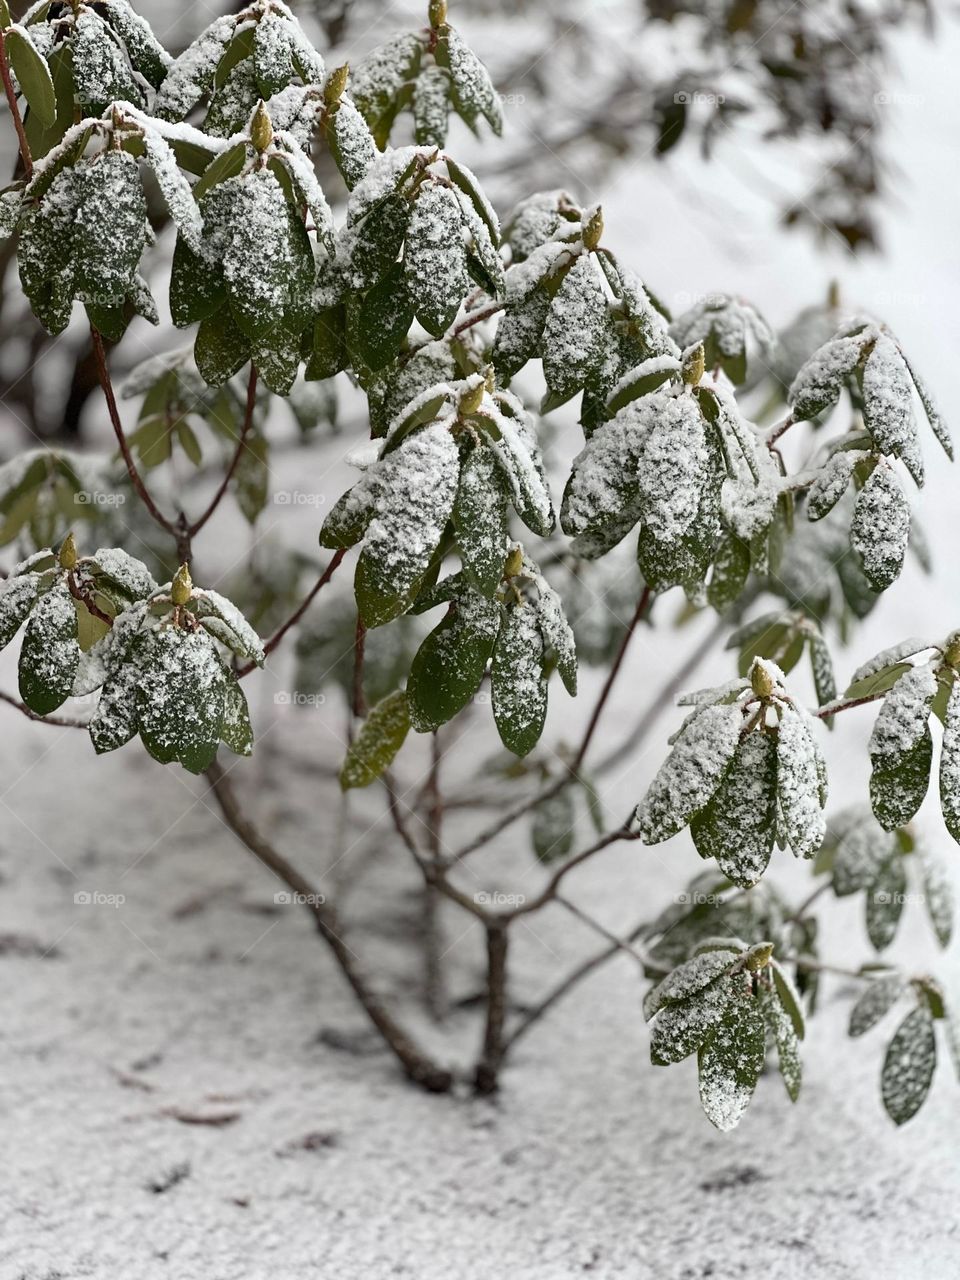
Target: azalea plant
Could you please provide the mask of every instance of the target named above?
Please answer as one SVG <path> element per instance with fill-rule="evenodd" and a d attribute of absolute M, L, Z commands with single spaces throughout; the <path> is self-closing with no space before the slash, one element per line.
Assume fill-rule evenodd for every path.
<path fill-rule="evenodd" d="M 20 284 L 37 320 L 51 335 L 85 322 L 117 453 L 105 456 L 29 449 L 0 466 L 0 542 L 18 553 L 0 588 L 0 647 L 19 643 L 19 696 L 1 695 L 30 719 L 83 728 L 98 754 L 138 740 L 153 759 L 204 777 L 236 837 L 301 899 L 376 1030 L 411 1081 L 442 1093 L 465 1077 L 492 1093 L 512 1047 L 605 959 L 628 954 L 645 982 L 652 1062 L 662 1066 L 696 1055 L 704 1111 L 721 1130 L 739 1122 L 769 1058 L 793 1100 L 801 1089 L 801 1043 L 823 979 L 838 973 L 856 993 L 849 1031 L 859 1037 L 898 1004 L 903 1013 L 881 1067 L 882 1105 L 899 1125 L 924 1103 L 941 1045 L 955 1055 L 957 1028 L 940 982 L 885 958 L 913 883 L 941 947 L 950 941 L 953 906 L 944 873 L 912 822 L 928 788 L 935 747 L 930 722 L 942 722 L 938 787 L 947 832 L 960 839 L 960 632 L 894 644 L 837 685 L 831 641 L 848 641 L 923 542 L 907 493 L 925 482 L 918 407 L 948 457 L 951 440 L 911 360 L 882 321 L 846 313 L 835 296 L 779 336 L 745 299 L 710 293 L 677 318 L 605 242 L 602 210 L 558 190 L 529 196 L 502 223 L 471 170 L 447 148 L 452 117 L 481 135 L 501 132 L 501 97 L 439 0 L 431 1 L 423 30 L 401 33 L 353 67 L 326 65 L 282 0 L 258 0 L 216 20 L 174 61 L 126 0 L 38 0 L 17 23 L 0 0 L 0 71 L 19 146 L 18 174 L 0 196 L 3 234 L 15 239 Z M 352 717 L 341 788 L 381 788 L 395 840 L 423 882 L 425 985 L 433 1013 L 444 1012 L 440 907 L 474 919 L 487 939 L 481 1049 L 469 1073 L 431 1056 L 381 999 L 333 902 L 247 817 L 231 775 L 257 747 L 243 682 L 283 644 L 295 651 L 298 694 L 340 688 Z M 336 386 L 364 396 L 366 431 L 349 452 L 359 476 L 317 525 L 321 553 L 301 546 L 266 566 L 253 559 L 228 596 L 192 581 L 194 545 L 216 511 L 232 503 L 254 525 L 271 495 L 272 406 L 288 403 L 306 443 L 334 431 Z M 610 825 L 596 784 L 684 687 L 693 663 L 672 674 L 629 738 L 598 759 L 606 711 L 628 646 L 681 600 L 680 621 L 716 615 L 699 655 L 730 648 L 731 680 L 678 699 L 688 709 L 645 796 Z M 687 830 L 707 868 L 656 917 L 617 937 L 567 893 L 574 870 L 621 841 L 654 846 Z M 535 1003 L 515 1012 L 509 944 L 517 920 L 550 907 L 566 909 L 603 937 L 603 946 Z M 835 716 L 875 702 L 871 786 L 862 808 L 832 812 L 822 742 Z M 132 319 L 160 322 L 151 286 L 158 264 L 169 274 L 169 317 L 191 340 L 131 371 L 120 396 L 141 402 L 135 425 L 124 424 L 109 367 Z M 463 869 L 524 820 L 543 883 L 532 897 L 470 890 Z M 858 969 L 834 966 L 820 954 L 817 913 L 826 896 L 862 896 L 868 957 Z M 504 752 L 479 771 L 476 796 L 442 796 L 439 761 L 484 730 L 477 712 L 488 703 Z M 544 743 L 548 701 L 577 693 L 579 662 L 602 673 L 580 741 Z M 798 903 L 772 885 L 768 869 L 777 849 L 809 861 L 815 885 Z M 499 811 L 458 849 L 441 838 L 444 807 L 454 801 Z M 549 424 L 560 408 L 578 409 L 583 444 L 561 462 Z M 422 789 L 398 780 L 420 761 L 419 737 L 431 759 Z M 198 479 L 170 487 L 169 472 L 186 461 Z M 97 696 L 88 717 L 61 708 Z M 327 585 L 353 572 L 350 596 Z M 787 466 L 786 432 L 801 461 Z"/>

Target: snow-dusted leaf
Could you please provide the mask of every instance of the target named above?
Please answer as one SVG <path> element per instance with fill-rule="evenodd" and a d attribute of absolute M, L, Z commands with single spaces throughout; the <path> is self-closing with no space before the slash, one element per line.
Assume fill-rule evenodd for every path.
<path fill-rule="evenodd" d="M 386 697 L 371 709 L 350 746 L 340 772 L 340 785 L 343 790 L 358 787 L 365 787 L 377 780 L 390 765 L 406 738 L 410 725 L 410 715 L 406 692 L 400 690 Z"/>
<path fill-rule="evenodd" d="M 802 1064 L 799 1052 L 799 1040 L 795 1026 L 782 1003 L 773 992 L 761 989 L 757 996 L 767 1029 L 778 1049 L 778 1067 L 788 1095 L 794 1103 L 798 1098 L 802 1081 Z"/>
<path fill-rule="evenodd" d="M 376 483 L 381 487 L 375 513 L 367 525 L 355 578 L 356 598 L 366 626 L 379 626 L 405 611 L 439 544 L 454 503 L 459 477 L 459 457 L 456 442 L 443 424 L 431 424 L 408 435 L 397 448 L 386 455 L 376 466 Z"/>
<path fill-rule="evenodd" d="M 138 690 L 142 675 L 138 661 L 131 655 L 131 660 L 120 663 L 107 678 L 102 688 L 95 713 L 89 723 L 88 729 L 92 743 L 98 755 L 118 749 L 133 738 L 138 730 L 137 712 L 138 700 Z M 145 641 L 141 647 L 147 653 L 147 645 Z"/>
<path fill-rule="evenodd" d="M 771 970 L 775 993 L 787 1016 L 797 1039 L 802 1040 L 805 1034 L 805 1022 L 800 995 L 788 973 L 775 959 L 771 964 Z"/>
<path fill-rule="evenodd" d="M 12 576 L 0 582 L 0 649 L 5 648 L 17 633 L 29 614 L 40 593 L 42 580 L 39 574 L 30 572 Z"/>
<path fill-rule="evenodd" d="M 493 653 L 491 680 L 493 711 L 498 731 L 505 746 L 517 756 L 525 756 L 536 744 L 542 733 L 547 709 L 547 682 L 543 670 L 544 646 L 535 608 L 528 604 L 517 604 L 508 611 L 502 623 Z"/>
<path fill-rule="evenodd" d="M 166 139 L 155 129 L 143 129 L 143 141 L 146 157 L 154 173 L 161 193 L 174 223 L 190 248 L 196 252 L 201 250 L 202 219 L 193 193 L 179 167 L 175 154 Z"/>
<path fill-rule="evenodd" d="M 577 661 L 575 636 L 564 612 L 560 597 L 538 571 L 535 576 L 538 591 L 537 608 L 538 622 L 548 657 L 552 656 L 565 687 L 571 696 L 575 696 L 577 691 Z"/>
<path fill-rule="evenodd" d="M 923 1104 L 929 1090 L 936 1064 L 936 1043 L 932 1016 L 926 1008 L 919 1007 L 911 1012 L 901 1024 L 888 1047 L 881 1075 L 881 1088 L 884 1107 L 896 1124 L 900 1125 L 912 1118 Z"/>
<path fill-rule="evenodd" d="M 907 459 L 917 450 L 918 446 L 912 403 L 912 388 L 908 370 L 895 342 L 885 334 L 881 334 L 877 339 L 865 363 L 862 376 L 863 409 L 865 425 L 870 432 L 879 451 Z"/>
<path fill-rule="evenodd" d="M 919 854 L 922 877 L 924 903 L 935 934 L 941 947 L 946 948 L 949 944 L 953 929 L 954 907 L 954 898 L 952 886 L 939 859 L 926 850 L 921 848 Z"/>
<path fill-rule="evenodd" d="M 948 701 L 944 727 L 939 774 L 939 786 L 940 802 L 946 827 L 955 840 L 960 844 L 960 682 L 955 682 Z"/>
<path fill-rule="evenodd" d="M 839 336 L 820 347 L 801 367 L 788 391 L 788 401 L 792 407 L 794 416 L 798 420 L 811 419 L 836 403 L 845 381 L 855 370 L 860 360 L 863 343 L 862 336 Z"/>
<path fill-rule="evenodd" d="M 505 477 L 492 451 L 481 447 L 473 449 L 462 465 L 459 486 L 452 515 L 464 569 L 484 595 L 491 596 L 499 584 L 503 574 L 509 528 L 506 509 L 509 493 Z"/>
<path fill-rule="evenodd" d="M 837 697 L 837 688 L 832 658 L 827 643 L 821 634 L 815 633 L 810 636 L 809 641 L 810 657 L 815 690 L 819 707 L 830 703 Z"/>
<path fill-rule="evenodd" d="M 699 1050 L 698 1065 L 701 1102 L 705 1113 L 713 1125 L 722 1131 L 729 1131 L 737 1125 L 749 1104 L 764 1063 L 765 1051 L 765 1023 L 758 1001 L 744 992 L 731 1000 L 717 1028 Z"/>
<path fill-rule="evenodd" d="M 264 657 L 263 643 L 240 609 L 229 600 L 216 591 L 208 589 L 195 589 L 189 603 L 191 609 L 212 634 L 226 644 L 239 656 L 253 661 L 259 666 L 263 665 Z"/>
<path fill-rule="evenodd" d="M 648 1021 L 665 1005 L 685 1000 L 701 991 L 731 967 L 738 958 L 739 952 L 732 948 L 701 952 L 676 968 L 665 978 L 648 992 L 643 1004 L 644 1016 Z"/>
<path fill-rule="evenodd" d="M 851 1010 L 848 1030 L 851 1037 L 860 1036 L 879 1022 L 907 989 L 907 984 L 898 973 L 887 976 L 871 978 Z"/>
<path fill-rule="evenodd" d="M 833 509 L 848 487 L 856 464 L 866 456 L 862 451 L 848 450 L 837 450 L 819 471 L 808 492 L 806 511 L 811 521 L 822 519 Z"/>
<path fill-rule="evenodd" d="M 466 253 L 462 235 L 462 218 L 459 200 L 453 191 L 436 183 L 426 183 L 419 191 L 407 229 L 404 262 L 408 287 L 419 320 L 430 333 L 437 336 L 444 332 L 455 318 L 469 286 L 466 264 Z"/>
<path fill-rule="evenodd" d="M 697 1050 L 718 1024 L 736 994 L 738 979 L 722 973 L 719 977 L 686 999 L 661 1007 L 651 1027 L 650 1050 L 651 1062 L 655 1065 L 668 1065 L 682 1060 Z"/>
<path fill-rule="evenodd" d="M 183 52 L 176 60 L 166 76 L 155 100 L 153 110 L 159 118 L 169 121 L 182 121 L 202 97 L 212 89 L 218 64 L 236 31 L 236 15 L 226 14 L 215 19 Z"/>
<path fill-rule="evenodd" d="M 364 117 L 353 103 L 344 97 L 340 101 L 335 111 L 328 112 L 325 124 L 326 137 L 336 164 L 348 190 L 352 190 L 366 175 L 377 156 L 376 145 Z"/>
<path fill-rule="evenodd" d="M 29 30 L 15 23 L 7 29 L 4 36 L 6 53 L 20 89 L 32 112 L 36 113 L 42 125 L 48 128 L 53 125 L 56 118 L 56 103 L 54 87 L 48 64 L 38 51 L 31 38 Z"/>
<path fill-rule="evenodd" d="M 499 603 L 466 586 L 455 595 L 449 611 L 436 629 L 428 635 L 415 656 L 411 665 L 407 688 L 412 726 L 419 732 L 429 732 L 450 720 L 468 703 L 480 686 L 499 631 L 501 610 Z"/>
<path fill-rule="evenodd" d="M 514 414 L 504 412 L 502 404 L 494 408 L 485 402 L 480 420 L 487 429 L 489 444 L 513 490 L 514 506 L 523 521 L 533 532 L 545 537 L 551 533 L 555 524 L 555 516 L 536 436 L 526 414 L 518 403 L 514 403 Z M 511 393 L 500 393 L 509 397 Z"/>
<path fill-rule="evenodd" d="M 229 674 L 225 686 L 224 713 L 221 731 L 222 742 L 235 754 L 242 757 L 252 756 L 253 746 L 253 732 L 246 698 L 237 679 Z"/>
<path fill-rule="evenodd" d="M 623 537 L 637 522 L 640 512 L 640 489 L 637 471 L 639 446 L 644 428 L 641 412 L 635 405 L 630 405 L 595 430 L 580 453 L 574 459 L 561 506 L 561 524 L 565 533 L 578 540 L 589 539 L 598 549 L 595 554 L 602 554 Z"/>
<path fill-rule="evenodd" d="M 871 943 L 878 952 L 884 950 L 893 940 L 902 914 L 907 887 L 906 872 L 902 858 L 896 850 L 881 866 L 877 875 L 867 891 L 865 903 L 866 927 Z"/>
<path fill-rule="evenodd" d="M 870 784 L 871 802 L 878 821 L 887 831 L 907 824 L 917 811 L 927 791 L 932 757 L 932 740 L 928 723 L 932 703 L 938 687 L 935 667 L 931 662 L 905 672 L 887 694 L 876 720 L 870 739 L 869 750 L 873 769 Z"/>
<path fill-rule="evenodd" d="M 779 709 L 780 721 L 777 742 L 777 791 L 785 835 L 796 857 L 812 857 L 821 845 L 825 832 L 822 795 L 823 781 L 820 770 L 820 755 L 806 716 L 794 706 L 786 705 Z"/>
<path fill-rule="evenodd" d="M 644 843 L 657 844 L 676 834 L 709 802 L 737 748 L 743 716 L 739 705 L 716 705 L 706 707 L 690 721 L 656 776 L 637 811 L 636 818 Z"/>
<path fill-rule="evenodd" d="M 76 607 L 65 582 L 60 581 L 43 595 L 31 611 L 25 630 L 18 665 L 20 695 L 27 706 L 38 715 L 45 715 L 57 709 L 71 693 L 75 673 L 80 660 L 81 651 L 77 638 L 78 627 Z"/>
<path fill-rule="evenodd" d="M 444 58 L 451 75 L 451 96 L 458 113 L 471 127 L 475 127 L 479 116 L 483 116 L 495 134 L 500 134 L 502 126 L 500 101 L 486 68 L 454 28 L 447 26 L 437 55 Z"/>
<path fill-rule="evenodd" d="M 664 392 L 656 392 L 638 402 L 636 408 L 636 429 L 639 435 L 638 474 L 642 520 L 651 535 L 662 541 L 671 542 L 685 534 L 697 517 L 704 480 L 712 461 L 700 408 L 692 397 Z"/>
<path fill-rule="evenodd" d="M 450 86 L 449 71 L 435 64 L 426 67 L 417 78 L 413 106 L 415 137 L 418 144 L 442 147 L 446 141 Z"/>
<path fill-rule="evenodd" d="M 915 388 L 923 406 L 928 422 L 935 436 L 948 457 L 952 460 L 954 455 L 952 442 L 949 430 L 938 411 L 924 382 L 919 378 L 913 365 L 904 358 Z"/>
<path fill-rule="evenodd" d="M 858 495 L 850 527 L 851 545 L 859 555 L 864 573 L 872 590 L 879 592 L 886 590 L 900 574 L 910 534 L 910 508 L 900 483 L 892 469 L 880 464 L 873 471 Z"/>
<path fill-rule="evenodd" d="M 702 858 L 714 858 L 727 877 L 740 887 L 749 888 L 761 878 L 769 860 L 775 837 L 777 797 L 777 748 L 772 738 L 764 732 L 750 732 L 740 743 L 717 789 L 707 805 L 691 819 L 691 835 Z"/>
<path fill-rule="evenodd" d="M 934 642 L 922 638 L 912 637 L 882 651 L 861 665 L 854 673 L 845 695 L 847 697 L 858 697 L 862 694 L 852 692 L 857 686 L 887 669 L 892 668 L 901 663 L 907 658 L 935 647 Z"/>
<path fill-rule="evenodd" d="M 880 867 L 893 850 L 892 838 L 880 828 L 869 812 L 864 812 L 843 834 L 836 847 L 833 863 L 833 890 L 839 898 L 868 888 L 875 878 Z"/>
<path fill-rule="evenodd" d="M 606 331 L 607 304 L 592 254 L 584 252 L 576 258 L 551 302 L 543 331 L 542 348 L 544 374 L 549 391 L 557 402 L 569 399 L 585 382 L 602 354 L 602 344 Z"/>
<path fill-rule="evenodd" d="M 144 663 L 137 689 L 137 715 L 141 739 L 148 752 L 161 763 L 179 762 L 192 773 L 200 773 L 212 763 L 221 738 L 224 716 L 227 678 L 210 637 L 202 630 L 188 632 L 170 627 L 157 633 Z"/>

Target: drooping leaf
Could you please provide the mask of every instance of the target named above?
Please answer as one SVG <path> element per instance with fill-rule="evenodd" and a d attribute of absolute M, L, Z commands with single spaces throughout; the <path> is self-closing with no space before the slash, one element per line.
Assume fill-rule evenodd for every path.
<path fill-rule="evenodd" d="M 936 1044 L 932 1017 L 926 1008 L 918 1007 L 911 1012 L 901 1024 L 889 1045 L 882 1069 L 881 1088 L 883 1103 L 887 1112 L 897 1125 L 901 1125 L 913 1117 L 923 1104 L 929 1090 L 936 1064 Z"/>
<path fill-rule="evenodd" d="M 343 790 L 358 787 L 365 787 L 377 780 L 390 765 L 403 744 L 410 726 L 409 708 L 406 693 L 401 689 L 385 698 L 371 709 L 350 746 L 340 773 L 340 785 Z"/>

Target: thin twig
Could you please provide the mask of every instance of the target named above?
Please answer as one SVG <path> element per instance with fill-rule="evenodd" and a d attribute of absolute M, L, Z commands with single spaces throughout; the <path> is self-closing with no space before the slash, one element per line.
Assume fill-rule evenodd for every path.
<path fill-rule="evenodd" d="M 475 1087 L 478 1093 L 488 1095 L 497 1090 L 499 1071 L 504 1052 L 504 1041 L 503 1036 L 506 1006 L 508 936 L 506 926 L 492 921 L 487 927 L 487 1004 L 482 1053 L 475 1070 Z"/>
<path fill-rule="evenodd" d="M 180 533 L 175 522 L 171 521 L 160 511 L 145 485 L 135 464 L 122 424 L 106 360 L 104 345 L 99 331 L 91 324 L 92 344 L 99 381 L 103 390 L 111 423 L 132 485 L 153 519 L 164 530 L 180 540 Z"/>
<path fill-rule="evenodd" d="M 216 761 L 207 771 L 207 777 L 227 824 L 255 857 L 295 893 L 312 916 L 320 933 L 371 1022 L 400 1063 L 408 1078 L 431 1092 L 447 1092 L 453 1084 L 452 1073 L 430 1059 L 386 1010 L 380 1000 L 372 991 L 360 970 L 356 955 L 343 939 L 343 930 L 334 907 L 319 894 L 313 885 L 276 850 L 243 814 L 225 770 Z"/>
<path fill-rule="evenodd" d="M 243 452 L 246 447 L 246 441 L 252 427 L 256 403 L 257 375 L 256 366 L 251 362 L 249 375 L 244 419 L 234 454 L 223 478 L 206 510 L 188 527 L 187 533 L 191 539 L 202 529 L 215 512 L 224 496 L 239 464 Z"/>
<path fill-rule="evenodd" d="M 340 548 L 334 554 L 323 573 L 300 605 L 264 645 L 265 656 L 274 651 L 288 631 L 299 621 L 321 589 L 330 579 L 346 554 L 346 548 Z M 237 677 L 242 678 L 249 674 L 257 665 L 251 660 L 237 669 Z"/>
<path fill-rule="evenodd" d="M 423 885 L 422 916 L 424 963 L 424 984 L 427 1007 L 433 1018 L 438 1022 L 443 1020 L 447 1012 L 447 998 L 445 978 L 441 960 L 444 952 L 443 932 L 438 890 L 434 884 Z M 431 736 L 431 763 L 427 786 L 427 813 L 428 847 L 434 866 L 440 863 L 442 852 L 443 799 L 440 788 L 439 772 L 442 753 L 439 733 L 436 729 Z"/>
<path fill-rule="evenodd" d="M 0 74 L 18 138 L 19 149 L 24 169 L 25 177 L 28 183 L 33 175 L 33 162 L 30 148 L 12 81 L 6 50 L 5 37 L 0 30 Z"/>
<path fill-rule="evenodd" d="M 19 711 L 30 720 L 50 725 L 71 728 L 84 729 L 88 727 L 86 722 L 49 715 L 40 715 L 31 710 L 26 704 L 7 693 L 0 691 L 0 700 L 10 705 Z"/>
<path fill-rule="evenodd" d="M 639 833 L 631 830 L 629 818 L 622 826 L 608 833 L 567 861 L 557 869 L 544 889 L 539 895 L 520 904 L 506 914 L 509 919 L 539 910 L 554 898 L 561 883 L 572 870 L 609 846 L 622 840 L 634 840 L 639 838 Z"/>
<path fill-rule="evenodd" d="M 886 696 L 887 690 L 858 698 L 830 703 L 814 711 L 813 715 L 818 718 L 827 719 L 838 713 L 876 701 Z"/>
<path fill-rule="evenodd" d="M 616 936 L 602 924 L 569 899 L 559 894 L 554 894 L 554 900 L 588 927 L 601 936 L 616 949 L 627 954 L 633 959 L 646 971 L 648 964 L 647 959 L 628 942 Z"/>
<path fill-rule="evenodd" d="M 364 668 L 366 628 L 358 610 L 356 624 L 354 646 L 354 660 L 352 690 L 352 711 L 355 718 L 363 718 L 367 712 L 367 705 L 364 688 Z"/>

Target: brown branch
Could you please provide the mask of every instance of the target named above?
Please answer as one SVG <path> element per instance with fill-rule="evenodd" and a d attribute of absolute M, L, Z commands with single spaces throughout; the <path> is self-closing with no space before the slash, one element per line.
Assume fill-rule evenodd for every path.
<path fill-rule="evenodd" d="M 17 135 L 20 154 L 23 163 L 25 178 L 29 182 L 33 175 L 33 162 L 30 148 L 12 81 L 10 69 L 7 57 L 5 39 L 2 31 L 0 31 L 0 74 Z"/>
<path fill-rule="evenodd" d="M 287 632 L 299 621 L 321 589 L 330 579 L 346 554 L 347 548 L 340 548 L 335 553 L 322 574 L 302 603 L 265 644 L 264 649 L 265 656 L 270 654 L 280 643 Z M 239 667 L 236 673 L 237 678 L 243 678 L 255 668 L 256 664 L 251 661 Z"/>
<path fill-rule="evenodd" d="M 158 525 L 180 541 L 181 533 L 175 522 L 168 519 L 159 509 L 145 486 L 134 461 L 122 424 L 107 364 L 102 338 L 98 330 L 91 324 L 91 335 L 98 377 L 105 396 L 109 417 L 132 485 L 151 516 Z"/>
<path fill-rule="evenodd" d="M 634 840 L 639 838 L 639 833 L 630 830 L 630 818 L 622 826 L 608 833 L 570 859 L 557 869 L 543 891 L 536 897 L 518 905 L 505 915 L 508 920 L 540 909 L 554 898 L 561 883 L 572 870 L 610 845 L 623 840 Z"/>
<path fill-rule="evenodd" d="M 84 722 L 50 715 L 39 715 L 32 710 L 22 702 L 11 695 L 0 691 L 0 700 L 10 705 L 19 711 L 30 720 L 54 726 L 82 729 L 86 729 L 88 725 Z"/>
<path fill-rule="evenodd" d="M 438 887 L 433 884 L 423 884 L 422 915 L 424 970 L 424 983 L 427 1007 L 435 1021 L 442 1022 L 447 1012 L 447 993 L 442 961 L 444 951 L 442 923 L 439 910 L 440 904 Z M 443 800 L 440 789 L 439 772 L 442 753 L 439 734 L 435 729 L 431 737 L 431 764 L 427 785 L 427 810 L 428 848 L 433 865 L 439 865 L 442 855 Z"/>
<path fill-rule="evenodd" d="M 475 1088 L 478 1093 L 486 1095 L 494 1093 L 498 1088 L 499 1071 L 504 1052 L 503 1034 L 505 1021 L 508 941 L 507 927 L 501 922 L 494 922 L 487 925 L 487 1009 L 481 1058 L 475 1068 Z"/>
<path fill-rule="evenodd" d="M 827 719 L 840 712 L 871 703 L 885 697 L 888 690 L 847 701 L 830 703 L 818 709 L 813 713 L 816 718 Z"/>
<path fill-rule="evenodd" d="M 470 314 L 450 331 L 448 337 L 455 338 L 475 325 L 505 310 L 505 303 L 495 303 Z"/>
<path fill-rule="evenodd" d="M 358 609 L 355 633 L 354 650 L 354 662 L 352 688 L 352 713 L 357 718 L 363 718 L 367 712 L 367 706 L 364 688 L 364 667 L 366 628 Z"/>
<path fill-rule="evenodd" d="M 187 536 L 192 539 L 205 525 L 215 512 L 223 498 L 239 464 L 243 452 L 246 447 L 246 441 L 252 427 L 256 403 L 257 377 L 257 367 L 251 362 L 249 375 L 244 419 L 235 451 L 227 470 L 211 501 L 206 509 L 187 529 Z"/>
<path fill-rule="evenodd" d="M 207 769 L 207 777 L 227 824 L 259 861 L 300 897 L 370 1021 L 399 1062 L 409 1080 L 432 1092 L 448 1092 L 453 1082 L 452 1073 L 430 1059 L 386 1010 L 361 973 L 355 954 L 342 938 L 342 927 L 334 907 L 319 895 L 312 884 L 274 848 L 243 814 L 225 770 L 216 762 Z"/>
<path fill-rule="evenodd" d="M 634 632 L 649 607 L 653 594 L 649 586 L 645 586 L 642 592 L 635 612 L 628 626 L 606 678 L 578 751 L 570 768 L 570 773 L 575 776 L 581 767 L 622 664 Z"/>

